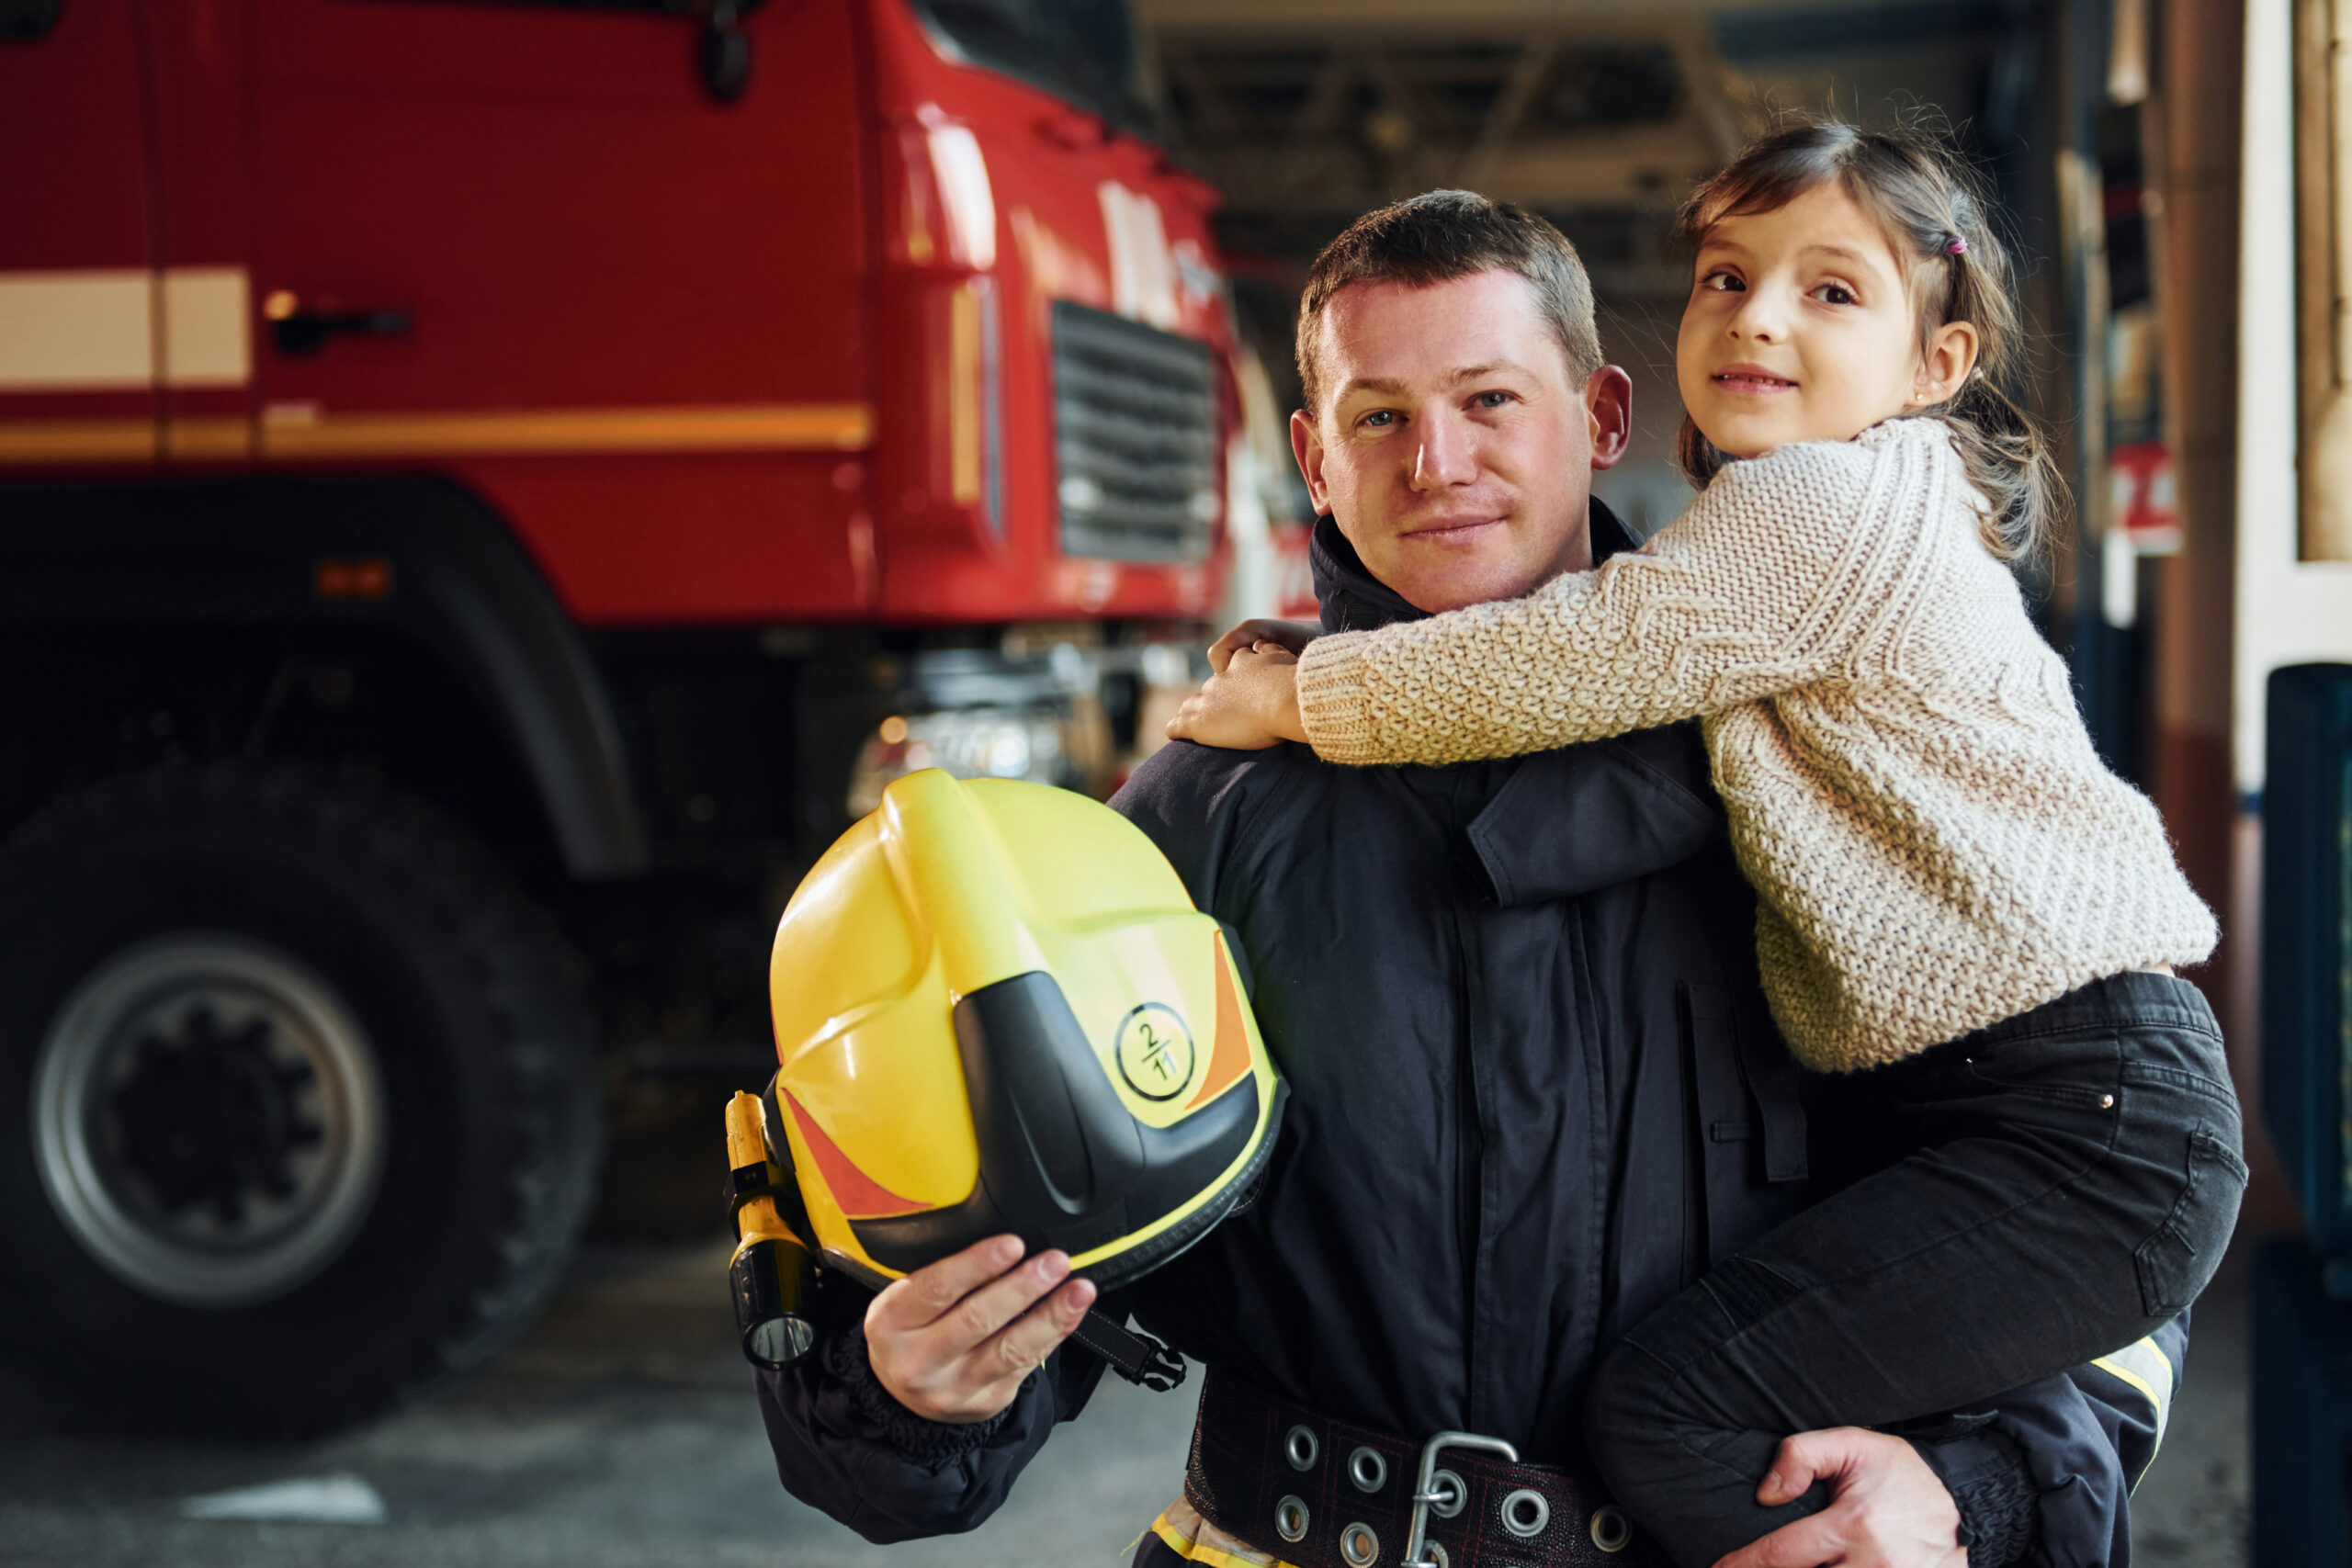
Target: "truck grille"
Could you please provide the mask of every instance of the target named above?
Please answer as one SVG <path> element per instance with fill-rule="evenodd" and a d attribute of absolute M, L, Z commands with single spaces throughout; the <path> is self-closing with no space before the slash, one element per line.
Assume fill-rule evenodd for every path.
<path fill-rule="evenodd" d="M 1157 562 L 1199 560 L 1210 553 L 1212 526 L 1223 509 L 1217 478 L 1214 362 L 1207 345 L 1068 301 L 1053 303 L 1054 383 L 1061 550 L 1068 556 Z"/>

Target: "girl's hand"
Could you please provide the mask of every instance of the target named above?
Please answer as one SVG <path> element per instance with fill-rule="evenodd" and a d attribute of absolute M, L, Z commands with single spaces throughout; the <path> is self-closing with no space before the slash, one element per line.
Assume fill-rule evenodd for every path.
<path fill-rule="evenodd" d="M 1322 634 L 1319 625 L 1271 619 L 1249 619 L 1239 624 L 1221 637 L 1208 650 L 1208 659 L 1216 673 L 1224 674 L 1234 653 L 1264 643 L 1272 643 L 1295 655 L 1303 654 L 1308 643 Z"/>
<path fill-rule="evenodd" d="M 1261 750 L 1283 740 L 1306 741 L 1296 697 L 1296 655 L 1288 648 L 1270 640 L 1229 651 L 1221 671 L 1184 703 L 1165 728 L 1168 738 L 1228 749 Z"/>

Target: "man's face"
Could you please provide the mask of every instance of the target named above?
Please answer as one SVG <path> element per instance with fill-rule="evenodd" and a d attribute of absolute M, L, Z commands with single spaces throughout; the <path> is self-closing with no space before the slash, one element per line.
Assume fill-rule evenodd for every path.
<path fill-rule="evenodd" d="M 1577 386 L 1562 348 L 1539 314 L 1531 285 L 1515 273 L 1496 269 L 1424 288 L 1382 281 L 1346 286 L 1326 303 L 1317 341 L 1323 407 L 1293 414 L 1293 444 L 1317 511 L 1329 510 L 1371 573 L 1420 610 L 1436 612 L 1523 594 L 1560 573 L 1591 565 L 1588 513 L 1591 472 L 1623 457 L 1630 421 L 1630 383 L 1623 371 L 1606 366 Z"/>

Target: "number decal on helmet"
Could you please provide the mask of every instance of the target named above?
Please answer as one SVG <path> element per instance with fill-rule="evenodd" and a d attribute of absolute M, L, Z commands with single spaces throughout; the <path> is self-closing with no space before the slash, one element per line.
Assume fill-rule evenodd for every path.
<path fill-rule="evenodd" d="M 1193 1041 L 1180 1014 L 1162 1003 L 1144 1003 L 1129 1010 L 1120 1024 L 1115 1051 L 1121 1074 L 1134 1092 L 1152 1101 L 1175 1099 L 1192 1080 L 1194 1064 Z"/>

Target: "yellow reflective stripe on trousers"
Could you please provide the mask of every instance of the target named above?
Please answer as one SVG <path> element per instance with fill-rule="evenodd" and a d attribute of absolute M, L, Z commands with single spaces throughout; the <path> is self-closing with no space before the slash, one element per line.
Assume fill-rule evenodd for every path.
<path fill-rule="evenodd" d="M 1153 1523 L 1150 1529 L 1181 1558 L 1211 1568 L 1293 1568 L 1290 1564 L 1249 1549 L 1246 1544 L 1231 1539 L 1203 1518 L 1185 1498 L 1179 1497 Z"/>
<path fill-rule="evenodd" d="M 1177 1531 L 1155 1520 L 1153 1531 L 1180 1556 L 1190 1562 L 1205 1564 L 1210 1568 L 1257 1568 L 1257 1566 L 1229 1553 L 1186 1540 Z"/>
<path fill-rule="evenodd" d="M 2152 1337 L 2095 1359 L 2092 1365 L 2140 1393 L 2151 1404 L 2155 1435 L 2155 1449 L 2160 1450 L 2165 1436 L 2177 1382 L 2176 1371 Z"/>

